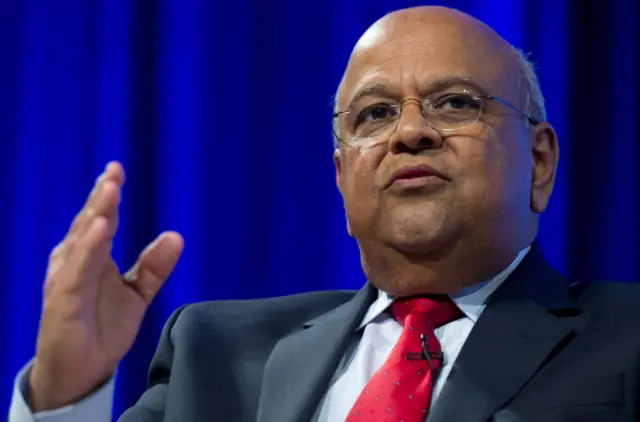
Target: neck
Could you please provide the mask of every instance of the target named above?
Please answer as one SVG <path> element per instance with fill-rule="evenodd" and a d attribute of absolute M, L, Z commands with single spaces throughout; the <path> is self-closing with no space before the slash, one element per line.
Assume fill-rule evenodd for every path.
<path fill-rule="evenodd" d="M 362 266 L 369 281 L 379 289 L 397 297 L 425 294 L 446 294 L 453 295 L 475 284 L 489 280 L 510 265 L 520 251 L 532 242 L 526 242 L 505 244 L 491 243 L 479 246 L 460 243 L 436 254 L 407 253 L 394 248 L 378 244 L 360 244 Z"/>

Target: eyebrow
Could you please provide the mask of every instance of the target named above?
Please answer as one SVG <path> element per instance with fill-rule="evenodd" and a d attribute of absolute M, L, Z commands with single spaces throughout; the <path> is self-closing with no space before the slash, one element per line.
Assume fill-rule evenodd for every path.
<path fill-rule="evenodd" d="M 439 79 L 429 84 L 422 90 L 425 95 L 445 90 L 454 86 L 460 85 L 468 87 L 476 91 L 482 96 L 489 95 L 479 82 L 470 77 L 454 76 L 450 76 Z M 384 83 L 376 83 L 362 87 L 356 92 L 349 103 L 347 109 L 357 102 L 367 97 L 383 97 L 387 98 L 400 97 L 400 91 L 391 85 Z"/>

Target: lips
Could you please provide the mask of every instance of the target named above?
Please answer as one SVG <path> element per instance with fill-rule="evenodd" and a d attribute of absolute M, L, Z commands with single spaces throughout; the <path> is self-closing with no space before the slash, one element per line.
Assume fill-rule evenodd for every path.
<path fill-rule="evenodd" d="M 448 180 L 448 178 L 438 171 L 432 167 L 427 165 L 423 165 L 411 166 L 406 166 L 399 169 L 394 172 L 390 178 L 387 183 L 387 187 L 391 186 L 396 181 L 416 179 L 432 177 L 436 177 L 444 180 Z"/>

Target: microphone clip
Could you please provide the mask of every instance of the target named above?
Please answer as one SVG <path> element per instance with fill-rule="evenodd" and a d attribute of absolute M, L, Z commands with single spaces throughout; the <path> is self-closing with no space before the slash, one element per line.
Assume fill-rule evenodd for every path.
<path fill-rule="evenodd" d="M 441 365 L 444 359 L 444 356 L 442 352 L 428 352 L 427 353 L 421 352 L 408 352 L 405 356 L 406 360 L 434 360 L 432 359 L 438 360 Z"/>
<path fill-rule="evenodd" d="M 429 351 L 427 347 L 427 338 L 425 334 L 421 334 L 420 336 L 422 352 L 410 352 L 406 353 L 405 358 L 407 360 L 427 360 L 431 369 L 435 369 L 433 362 L 433 360 L 437 360 L 440 368 L 443 366 L 444 359 L 444 355 L 442 351 Z"/>

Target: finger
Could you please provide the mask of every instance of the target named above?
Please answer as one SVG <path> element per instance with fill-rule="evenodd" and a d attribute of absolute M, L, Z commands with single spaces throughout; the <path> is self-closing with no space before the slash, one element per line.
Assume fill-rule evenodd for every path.
<path fill-rule="evenodd" d="M 117 161 L 111 161 L 106 165 L 105 170 L 106 178 L 114 181 L 121 187 L 125 184 L 126 175 L 124 169 L 121 163 Z"/>
<path fill-rule="evenodd" d="M 62 260 L 61 258 L 65 252 L 65 243 L 61 242 L 53 248 L 50 254 L 47 269 L 47 277 L 56 270 Z"/>
<path fill-rule="evenodd" d="M 52 288 L 52 284 L 55 278 L 53 276 L 58 270 L 61 266 L 64 261 L 65 249 L 65 245 L 63 241 L 53 248 L 50 254 L 43 288 L 46 297 L 48 291 Z"/>
<path fill-rule="evenodd" d="M 54 247 L 50 253 L 48 263 L 50 264 L 59 258 L 63 253 L 65 246 L 64 242 L 60 242 Z"/>
<path fill-rule="evenodd" d="M 109 221 L 109 228 L 110 238 L 114 237 L 118 224 L 118 208 L 122 199 L 122 190 L 125 180 L 125 173 L 121 163 L 113 161 L 107 164 L 105 172 L 105 179 L 102 183 L 102 192 L 97 198 L 94 207 L 96 215 L 104 215 Z"/>
<path fill-rule="evenodd" d="M 147 303 L 151 302 L 166 280 L 175 267 L 180 256 L 184 248 L 184 241 L 181 235 L 175 232 L 166 232 L 161 235 L 144 249 L 135 265 L 124 276 L 125 281 L 131 284 L 141 295 Z"/>
<path fill-rule="evenodd" d="M 83 245 L 85 241 L 84 237 L 96 218 L 101 217 L 105 219 L 107 224 L 107 235 L 103 240 L 111 240 L 115 233 L 118 222 L 117 209 L 121 199 L 121 194 L 119 189 L 112 182 L 107 182 L 103 187 L 97 198 L 94 202 L 95 208 L 88 208 L 84 210 L 78 220 L 78 226 L 76 230 L 68 233 L 64 240 L 65 246 L 64 250 L 65 257 L 69 257 L 79 245 Z"/>
<path fill-rule="evenodd" d="M 89 219 L 101 216 L 106 218 L 109 224 L 109 237 L 112 238 L 116 231 L 118 220 L 118 208 L 122 199 L 122 192 L 120 186 L 110 181 L 105 181 L 100 192 L 97 196 L 92 207 L 87 209 L 87 218 Z M 82 231 L 80 231 L 79 235 L 82 235 Z"/>
<path fill-rule="evenodd" d="M 68 278 L 60 282 L 66 285 L 80 287 L 86 279 L 89 281 L 96 280 L 99 276 L 106 262 L 111 258 L 110 254 L 111 250 L 111 242 L 107 241 L 109 234 L 108 230 L 109 222 L 104 216 L 97 216 L 91 223 L 82 238 L 79 238 L 76 245 L 72 251 L 68 253 L 65 271 L 68 269 L 71 274 L 77 274 L 77 276 Z"/>
<path fill-rule="evenodd" d="M 125 181 L 125 175 L 124 170 L 121 164 L 117 162 L 109 162 L 103 173 L 97 178 L 93 188 L 81 210 L 74 219 L 69 232 L 73 234 L 84 231 L 91 220 L 91 218 L 95 216 L 93 211 L 100 206 L 100 201 L 104 200 L 104 188 L 115 184 L 120 191 Z"/>

